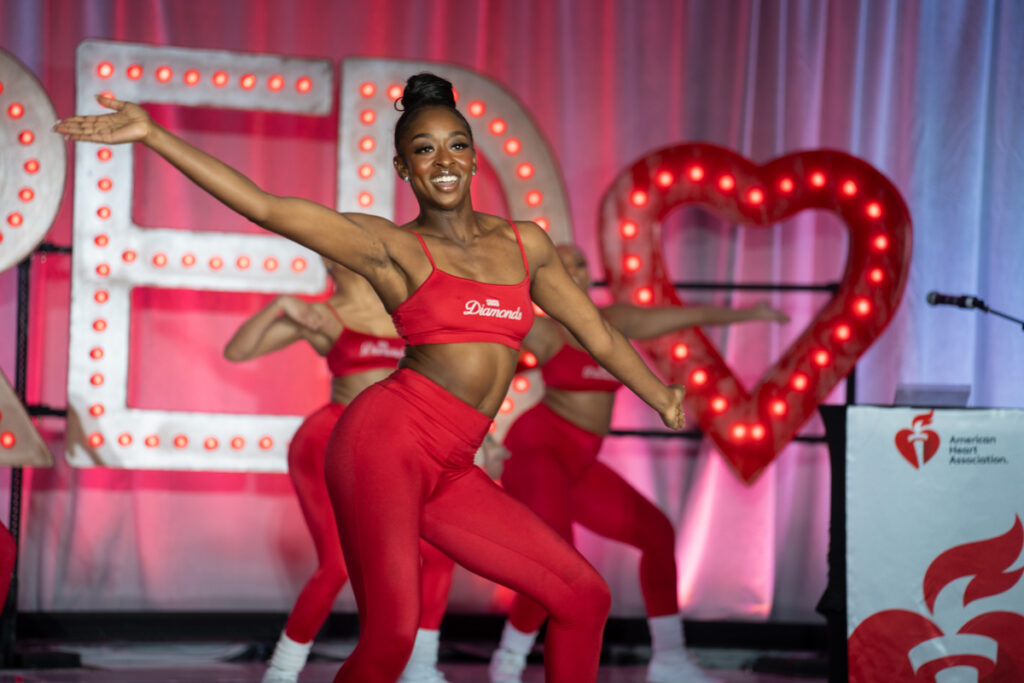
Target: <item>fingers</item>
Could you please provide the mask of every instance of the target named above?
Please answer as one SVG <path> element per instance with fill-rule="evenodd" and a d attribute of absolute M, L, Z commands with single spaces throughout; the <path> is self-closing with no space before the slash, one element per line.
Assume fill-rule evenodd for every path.
<path fill-rule="evenodd" d="M 101 94 L 99 94 L 94 97 L 102 106 L 119 111 L 125 107 L 126 102 L 115 99 L 111 97 L 107 97 Z"/>

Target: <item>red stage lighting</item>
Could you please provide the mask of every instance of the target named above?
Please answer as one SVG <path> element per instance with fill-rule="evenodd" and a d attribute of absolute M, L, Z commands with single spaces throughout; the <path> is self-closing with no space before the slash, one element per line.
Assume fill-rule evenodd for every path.
<path fill-rule="evenodd" d="M 780 191 L 784 193 L 789 193 L 793 191 L 795 187 L 794 181 L 790 177 L 785 177 L 780 179 L 778 185 Z"/>
<path fill-rule="evenodd" d="M 803 391 L 808 387 L 809 381 L 807 375 L 801 373 L 797 373 L 792 376 L 791 383 L 792 387 L 798 391 Z"/>
<path fill-rule="evenodd" d="M 672 185 L 674 181 L 674 177 L 672 173 L 666 170 L 659 171 L 655 178 L 655 183 L 662 188 L 666 188 Z"/>
<path fill-rule="evenodd" d="M 760 424 L 754 424 L 750 429 L 750 435 L 756 440 L 760 440 L 764 438 L 766 432 L 764 426 Z"/>
<path fill-rule="evenodd" d="M 504 134 L 507 128 L 507 124 L 503 119 L 497 118 L 492 121 L 489 126 L 490 132 L 496 135 Z"/>
<path fill-rule="evenodd" d="M 635 272 L 641 268 L 641 259 L 635 255 L 628 255 L 624 257 L 623 266 L 626 271 L 631 272 Z"/>
<path fill-rule="evenodd" d="M 255 87 L 257 80 L 254 74 L 246 74 L 241 77 L 240 81 L 240 85 L 243 89 L 250 90 Z"/>
<path fill-rule="evenodd" d="M 787 404 L 782 400 L 776 400 L 771 403 L 770 409 L 773 415 L 780 417 L 784 416 L 787 412 Z"/>
<path fill-rule="evenodd" d="M 811 174 L 809 181 L 812 186 L 818 188 L 824 187 L 826 183 L 826 178 L 823 172 L 818 171 Z"/>
<path fill-rule="evenodd" d="M 220 270 L 223 266 L 223 259 L 218 256 L 213 256 L 209 261 L 209 267 L 214 270 Z"/>
<path fill-rule="evenodd" d="M 359 144 L 359 148 L 364 152 L 368 152 L 372 151 L 375 147 L 375 140 L 371 137 L 365 137 L 360 140 Z"/>
<path fill-rule="evenodd" d="M 694 165 L 689 168 L 687 172 L 687 175 L 690 180 L 694 182 L 700 182 L 704 177 L 705 173 L 703 167 L 698 165 Z"/>
<path fill-rule="evenodd" d="M 691 373 L 690 377 L 691 383 L 697 386 L 702 386 L 707 383 L 708 379 L 708 373 L 702 369 L 698 369 Z"/>
<path fill-rule="evenodd" d="M 884 271 L 880 268 L 873 268 L 869 273 L 869 278 L 872 282 L 877 284 L 882 282 L 885 278 Z"/>
<path fill-rule="evenodd" d="M 856 184 L 853 180 L 848 180 L 842 183 L 841 189 L 842 193 L 847 196 L 852 196 L 856 195 L 858 189 Z"/>
<path fill-rule="evenodd" d="M 367 179 L 373 176 L 374 172 L 373 166 L 369 164 L 364 164 L 359 167 L 358 172 L 359 176 L 364 179 Z"/>
<path fill-rule="evenodd" d="M 143 70 L 141 66 L 137 64 L 133 64 L 128 67 L 126 71 L 127 77 L 131 80 L 136 80 L 140 79 L 143 74 Z"/>
<path fill-rule="evenodd" d="M 642 207 L 646 205 L 648 201 L 648 197 L 647 192 L 641 189 L 635 189 L 630 195 L 630 202 L 637 207 Z"/>
<path fill-rule="evenodd" d="M 648 287 L 642 287 L 636 291 L 635 298 L 638 303 L 642 305 L 647 305 L 653 301 L 653 291 Z"/>
<path fill-rule="evenodd" d="M 867 205 L 866 210 L 867 215 L 872 218 L 876 219 L 881 217 L 882 213 L 881 205 L 876 202 L 872 202 Z"/>
<path fill-rule="evenodd" d="M 95 432 L 90 434 L 88 438 L 88 442 L 92 447 L 96 448 L 100 446 L 104 443 L 104 439 L 101 433 Z"/>
<path fill-rule="evenodd" d="M 674 358 L 678 360 L 682 360 L 688 357 L 689 353 L 689 349 L 687 345 L 683 343 L 678 343 L 673 346 L 672 350 L 672 354 Z"/>
<path fill-rule="evenodd" d="M 764 194 L 762 190 L 758 188 L 751 188 L 747 194 L 747 199 L 751 204 L 758 205 L 762 203 L 764 199 Z"/>
<path fill-rule="evenodd" d="M 852 335 L 852 331 L 849 325 L 845 324 L 839 324 L 835 329 L 834 333 L 836 338 L 842 341 L 846 341 L 850 339 Z"/>
<path fill-rule="evenodd" d="M 876 250 L 880 251 L 884 251 L 888 248 L 889 242 L 887 236 L 883 235 L 879 235 L 873 239 L 872 244 Z"/>
<path fill-rule="evenodd" d="M 361 122 L 368 125 L 373 123 L 375 121 L 376 117 L 375 111 L 371 109 L 367 109 L 360 114 L 360 118 Z"/>
<path fill-rule="evenodd" d="M 110 160 L 112 156 L 112 152 L 109 148 L 103 147 L 97 151 L 97 156 L 100 161 L 105 162 Z"/>
<path fill-rule="evenodd" d="M 224 71 L 216 71 L 212 77 L 212 81 L 215 87 L 223 87 L 227 85 L 229 79 L 228 74 Z"/>
<path fill-rule="evenodd" d="M 157 80 L 163 83 L 170 81 L 173 75 L 173 70 L 168 66 L 165 65 L 158 68 L 156 72 L 156 76 Z"/>
<path fill-rule="evenodd" d="M 518 154 L 521 149 L 521 142 L 516 138 L 510 138 L 506 140 L 504 147 L 505 151 L 510 155 Z"/>
<path fill-rule="evenodd" d="M 376 87 L 374 83 L 370 82 L 364 82 L 360 87 L 360 92 L 362 96 L 368 98 L 373 96 L 376 91 Z"/>
<path fill-rule="evenodd" d="M 534 168 L 532 164 L 528 163 L 521 163 L 517 168 L 517 175 L 523 179 L 527 179 L 533 176 L 534 172 Z"/>
<path fill-rule="evenodd" d="M 186 253 L 182 258 L 182 264 L 186 267 L 192 267 L 197 261 L 196 256 L 190 253 Z"/>
<path fill-rule="evenodd" d="M 620 234 L 627 239 L 635 237 L 638 233 L 638 227 L 636 223 L 632 221 L 623 221 L 620 226 Z"/>
<path fill-rule="evenodd" d="M 731 428 L 731 434 L 734 439 L 740 440 L 745 438 L 747 434 L 747 430 L 746 426 L 741 423 L 735 423 Z"/>
<path fill-rule="evenodd" d="M 830 354 L 825 350 L 819 350 L 813 354 L 813 359 L 814 363 L 820 367 L 826 366 L 830 361 Z"/>
<path fill-rule="evenodd" d="M 97 67 L 97 74 L 100 78 L 105 79 L 109 78 L 114 72 L 114 66 L 109 62 L 105 61 L 100 63 Z"/>
<path fill-rule="evenodd" d="M 11 104 L 8 108 L 8 114 L 11 118 L 15 119 L 23 117 L 24 112 L 24 108 L 21 104 L 16 102 Z"/>
<path fill-rule="evenodd" d="M 715 412 L 720 413 L 725 411 L 728 406 L 728 402 L 723 396 L 717 396 L 712 399 L 710 404 L 711 408 Z"/>
<path fill-rule="evenodd" d="M 311 79 L 307 77 L 301 77 L 296 83 L 296 90 L 300 93 L 304 94 L 310 92 L 313 86 Z"/>
<path fill-rule="evenodd" d="M 536 190 L 534 190 L 527 193 L 526 198 L 526 203 L 530 206 L 537 206 L 543 202 L 543 196 L 541 192 Z"/>
<path fill-rule="evenodd" d="M 282 76 L 278 74 L 274 74 L 268 79 L 267 86 L 269 90 L 274 91 L 279 91 L 283 88 L 284 80 Z"/>
<path fill-rule="evenodd" d="M 200 79 L 200 74 L 198 70 L 192 69 L 185 72 L 184 77 L 184 82 L 189 86 L 193 86 L 199 83 Z"/>
<path fill-rule="evenodd" d="M 864 316 L 868 315 L 871 311 L 871 304 L 866 298 L 859 298 L 854 303 L 854 310 L 857 315 Z"/>
<path fill-rule="evenodd" d="M 735 186 L 735 180 L 733 176 L 727 174 L 720 177 L 718 181 L 718 186 L 721 191 L 726 192 L 731 191 Z"/>
<path fill-rule="evenodd" d="M 173 442 L 176 448 L 183 448 L 187 447 L 189 442 L 188 438 L 184 435 L 179 434 L 174 437 Z"/>
<path fill-rule="evenodd" d="M 39 171 L 40 165 L 37 159 L 32 158 L 27 160 L 24 165 L 25 171 L 30 174 L 34 174 Z"/>
<path fill-rule="evenodd" d="M 204 447 L 208 450 L 214 450 L 218 448 L 219 444 L 218 440 L 213 437 L 209 437 L 204 440 Z"/>
<path fill-rule="evenodd" d="M 467 109 L 469 114 L 474 117 L 478 117 L 483 115 L 485 113 L 486 109 L 485 105 L 479 101 L 475 101 L 470 103 Z"/>
<path fill-rule="evenodd" d="M 92 404 L 89 409 L 89 413 L 94 417 L 99 417 L 103 415 L 105 411 L 103 404 Z"/>

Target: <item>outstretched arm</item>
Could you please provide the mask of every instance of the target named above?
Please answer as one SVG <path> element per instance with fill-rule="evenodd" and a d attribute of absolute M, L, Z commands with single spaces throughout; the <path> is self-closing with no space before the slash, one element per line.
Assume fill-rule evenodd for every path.
<path fill-rule="evenodd" d="M 311 201 L 277 196 L 264 191 L 237 170 L 189 144 L 152 121 L 143 108 L 135 104 L 98 95 L 100 105 L 115 110 L 110 115 L 76 116 L 59 121 L 53 129 L 73 140 L 113 144 L 139 142 L 153 149 L 197 184 L 227 206 L 264 228 L 293 240 L 364 275 L 387 260 L 387 251 L 377 232 L 395 227 L 389 220 L 363 214 L 342 214 Z"/>
<path fill-rule="evenodd" d="M 286 347 L 301 339 L 305 339 L 323 356 L 329 349 L 332 341 L 321 331 L 325 317 L 311 304 L 290 296 L 280 296 L 242 324 L 225 346 L 224 357 L 233 363 L 249 360 Z"/>
<path fill-rule="evenodd" d="M 737 309 L 712 306 L 701 306 L 689 307 L 669 306 L 648 308 L 625 304 L 614 304 L 602 309 L 607 320 L 627 337 L 634 339 L 652 339 L 688 327 L 722 325 L 734 323 L 761 320 L 783 323 L 789 322 L 789 316 L 783 312 L 772 308 L 762 301 L 753 306 Z"/>
<path fill-rule="evenodd" d="M 547 234 L 533 223 L 518 223 L 527 250 L 531 269 L 531 296 L 551 317 L 562 323 L 595 359 L 660 414 L 666 426 L 675 429 L 683 428 L 685 420 L 681 403 L 684 391 L 680 385 L 667 386 L 651 371 L 622 334 L 607 322 L 587 295 L 571 280 Z"/>

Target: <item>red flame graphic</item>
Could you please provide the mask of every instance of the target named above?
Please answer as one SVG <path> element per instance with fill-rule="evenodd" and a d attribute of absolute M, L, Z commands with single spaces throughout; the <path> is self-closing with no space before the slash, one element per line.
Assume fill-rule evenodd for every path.
<path fill-rule="evenodd" d="M 964 576 L 974 576 L 964 593 L 964 606 L 975 600 L 1004 592 L 1014 586 L 1024 573 L 1024 567 L 1006 574 L 1007 569 L 1018 557 L 1024 544 L 1024 528 L 1019 517 L 1015 515 L 1015 522 L 1011 530 L 1002 536 L 957 546 L 944 552 L 933 561 L 926 572 L 923 585 L 925 599 L 928 609 L 934 613 L 934 603 L 940 591 L 951 582 Z"/>
<path fill-rule="evenodd" d="M 912 422 L 912 426 L 926 426 L 932 424 L 932 419 L 934 415 L 934 409 L 927 413 L 915 416 Z"/>

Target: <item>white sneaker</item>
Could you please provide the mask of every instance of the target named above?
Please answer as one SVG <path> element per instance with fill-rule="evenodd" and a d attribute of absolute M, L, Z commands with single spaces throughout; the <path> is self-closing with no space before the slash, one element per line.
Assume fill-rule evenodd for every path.
<path fill-rule="evenodd" d="M 647 683 L 717 683 L 718 679 L 708 676 L 693 660 L 687 651 L 680 647 L 654 653 L 648 667 L 646 679 Z"/>
<path fill-rule="evenodd" d="M 286 671 L 273 666 L 267 669 L 262 679 L 262 683 L 297 683 L 299 674 L 299 671 Z"/>
<path fill-rule="evenodd" d="M 398 680 L 398 683 L 450 683 L 442 672 L 435 667 L 420 669 L 413 671 L 406 670 Z"/>
<path fill-rule="evenodd" d="M 526 665 L 526 654 L 513 652 L 500 647 L 493 652 L 489 667 L 490 683 L 521 683 L 523 671 Z"/>

